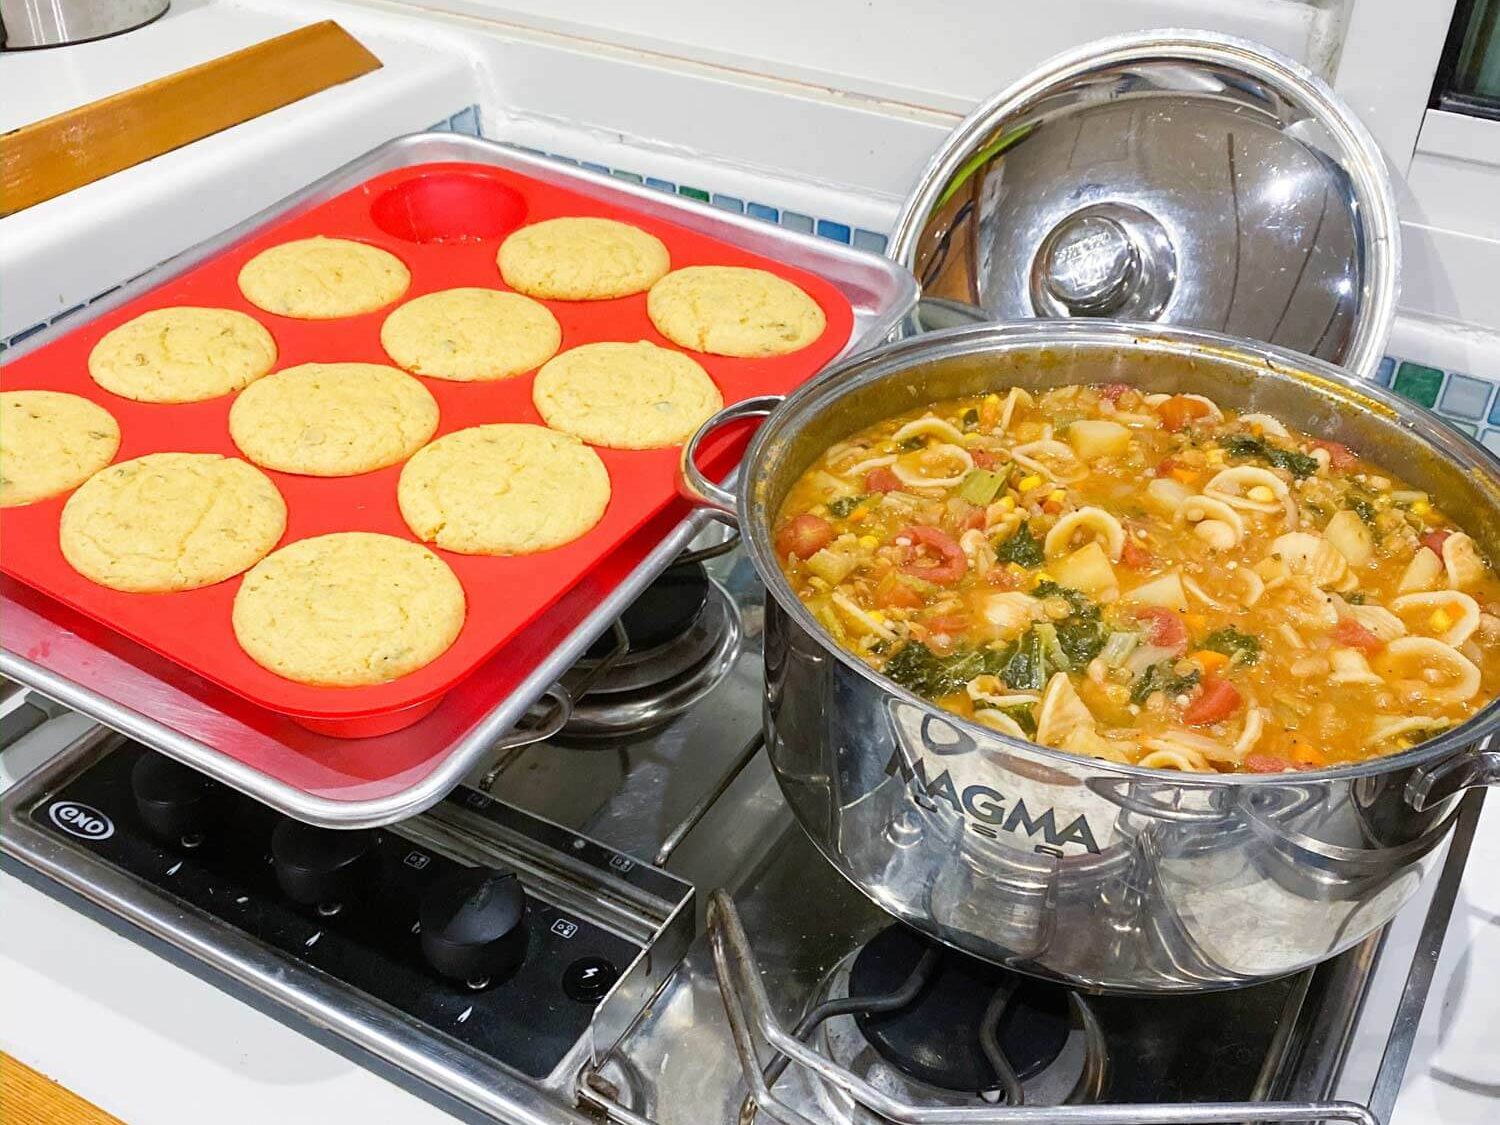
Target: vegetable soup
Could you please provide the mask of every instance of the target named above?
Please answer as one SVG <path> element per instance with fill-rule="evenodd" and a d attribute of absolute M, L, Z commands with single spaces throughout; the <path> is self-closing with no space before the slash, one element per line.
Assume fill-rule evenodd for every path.
<path fill-rule="evenodd" d="M 876 424 L 833 446 L 794 483 L 779 514 L 774 545 L 791 587 L 832 637 L 886 677 L 953 712 L 1007 734 L 1076 754 L 1157 768 L 1265 772 L 1326 767 L 1398 752 L 1472 716 L 1500 690 L 1500 582 L 1473 542 L 1422 494 L 1339 443 L 1309 438 L 1271 415 L 1226 411 L 1204 396 L 1147 394 L 1116 384 L 1001 393 L 949 401 Z"/>

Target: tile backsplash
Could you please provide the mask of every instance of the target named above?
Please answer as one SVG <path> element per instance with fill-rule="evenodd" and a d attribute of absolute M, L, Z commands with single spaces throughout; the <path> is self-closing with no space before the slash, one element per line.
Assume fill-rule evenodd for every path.
<path fill-rule="evenodd" d="M 1377 381 L 1392 388 L 1398 393 L 1435 413 L 1447 423 L 1479 441 L 1490 452 L 1500 456 L 1500 395 L 1495 394 L 1500 382 L 1479 378 L 1467 373 L 1445 370 L 1407 359 L 1388 356 L 1382 360 L 1375 377 Z"/>

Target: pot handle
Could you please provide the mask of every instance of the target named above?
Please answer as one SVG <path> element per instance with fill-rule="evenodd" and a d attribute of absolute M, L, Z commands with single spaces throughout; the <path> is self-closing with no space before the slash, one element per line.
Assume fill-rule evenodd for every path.
<path fill-rule="evenodd" d="M 783 396 L 768 395 L 749 398 L 725 407 L 705 421 L 683 446 L 679 463 L 677 484 L 678 492 L 696 506 L 705 509 L 717 519 L 731 526 L 738 526 L 736 493 L 709 480 L 698 467 L 696 457 L 701 443 L 716 430 L 729 423 L 751 417 L 763 417 L 772 413 L 783 401 Z"/>
<path fill-rule="evenodd" d="M 1415 811 L 1421 812 L 1450 798 L 1467 789 L 1488 785 L 1500 785 L 1500 751 L 1487 742 L 1471 752 L 1456 754 L 1430 767 L 1416 769 L 1406 788 L 1406 799 Z"/>

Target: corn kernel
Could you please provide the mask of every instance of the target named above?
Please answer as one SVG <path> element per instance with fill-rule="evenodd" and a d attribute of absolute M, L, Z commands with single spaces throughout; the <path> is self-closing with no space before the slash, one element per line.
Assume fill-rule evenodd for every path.
<path fill-rule="evenodd" d="M 1263 503 L 1269 502 L 1275 499 L 1276 494 L 1270 487 L 1263 485 L 1256 485 L 1248 490 L 1246 494 L 1249 499 Z"/>
<path fill-rule="evenodd" d="M 998 501 L 1002 509 L 1007 512 L 1016 509 L 1016 500 L 1008 495 Z"/>
<path fill-rule="evenodd" d="M 858 542 L 859 546 L 868 550 L 872 550 L 879 546 L 879 540 L 875 536 L 869 535 L 859 537 Z"/>
<path fill-rule="evenodd" d="M 867 615 L 872 620 L 878 624 L 883 624 L 887 621 L 885 614 L 879 610 L 870 610 Z"/>
<path fill-rule="evenodd" d="M 1410 511 L 1416 514 L 1421 515 L 1428 513 L 1431 509 L 1429 502 L 1425 500 L 1420 500 L 1413 503 L 1410 507 Z"/>
<path fill-rule="evenodd" d="M 984 401 L 989 404 L 999 406 L 1001 401 L 999 395 L 992 393 L 987 395 Z"/>
<path fill-rule="evenodd" d="M 1030 491 L 1040 486 L 1043 482 L 1041 476 L 1036 474 L 1032 474 L 1025 477 L 1018 481 L 1017 487 L 1023 492 Z"/>
<path fill-rule="evenodd" d="M 1429 619 L 1429 625 L 1436 631 L 1445 631 L 1451 627 L 1453 623 L 1451 616 L 1443 609 L 1439 608 L 1433 612 Z"/>
<path fill-rule="evenodd" d="M 1220 465 L 1224 463 L 1226 459 L 1224 451 L 1218 448 L 1214 448 L 1207 452 L 1207 460 L 1209 464 Z"/>
<path fill-rule="evenodd" d="M 1065 490 L 1060 489 L 1056 489 L 1049 493 L 1048 498 L 1051 500 L 1061 502 L 1066 499 L 1066 494 Z"/>

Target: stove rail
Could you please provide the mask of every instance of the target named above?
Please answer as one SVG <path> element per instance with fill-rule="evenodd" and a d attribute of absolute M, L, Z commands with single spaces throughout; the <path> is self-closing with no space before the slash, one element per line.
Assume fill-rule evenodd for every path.
<path fill-rule="evenodd" d="M 733 898 L 721 889 L 709 896 L 706 924 L 714 972 L 748 1093 L 740 1115 L 740 1125 L 749 1125 L 759 1114 L 779 1125 L 819 1125 L 786 1103 L 771 1087 L 786 1065 L 798 1065 L 842 1092 L 864 1109 L 900 1125 L 1222 1125 L 1282 1122 L 1348 1122 L 1357 1125 L 1386 1125 L 1400 1090 L 1479 819 L 1484 794 L 1478 790 L 1465 797 L 1457 815 L 1453 836 L 1426 916 L 1380 1064 L 1365 1103 L 1317 1098 L 1176 1104 L 1126 1104 L 951 1106 L 923 1106 L 895 1099 L 806 1044 L 807 1020 L 790 1032 L 776 1016 Z M 618 1089 L 593 1068 L 581 1073 L 576 1091 L 580 1103 L 619 1125 L 656 1125 L 655 1121 L 621 1103 Z M 1322 1031 L 1337 1036 L 1336 1060 L 1322 1063 L 1318 1083 L 1325 1091 L 1333 1086 L 1358 1007 L 1355 1003 L 1340 1028 Z M 1358 958 L 1366 967 L 1375 956 L 1381 938 L 1375 938 Z"/>

